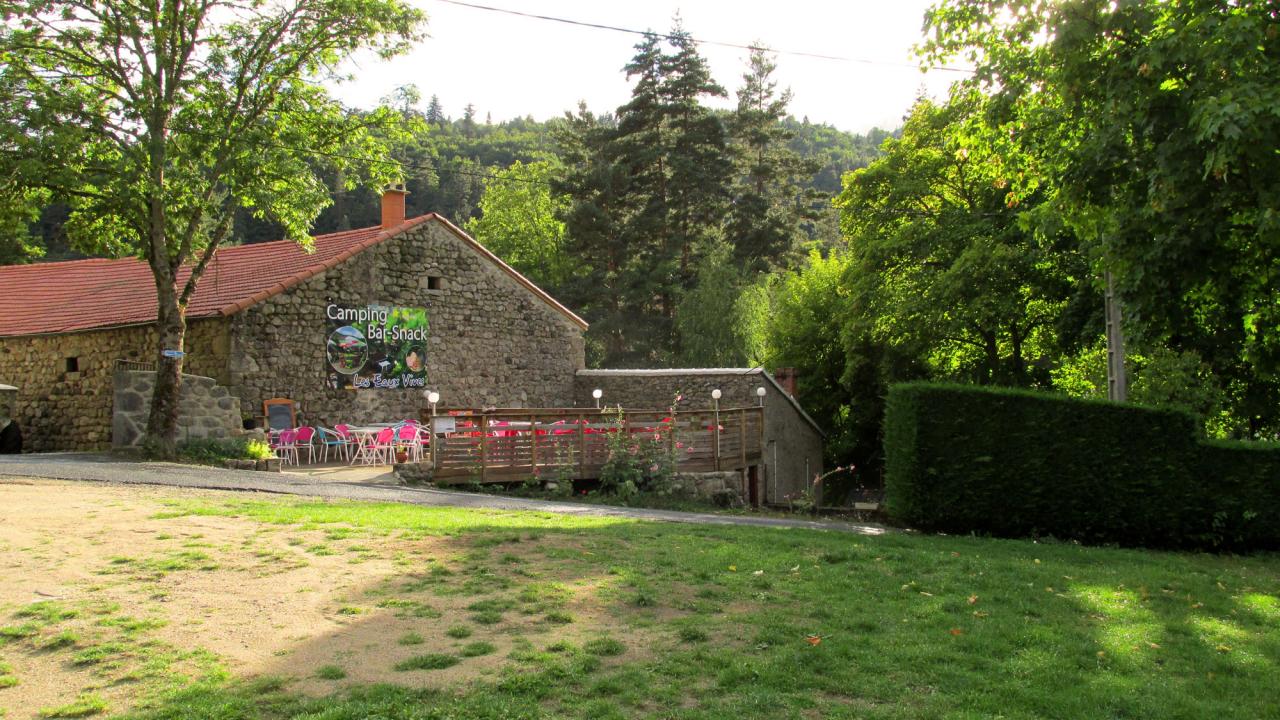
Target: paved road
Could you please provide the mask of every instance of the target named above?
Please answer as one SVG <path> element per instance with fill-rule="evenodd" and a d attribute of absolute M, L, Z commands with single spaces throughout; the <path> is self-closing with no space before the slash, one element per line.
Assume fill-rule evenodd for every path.
<path fill-rule="evenodd" d="M 406 503 L 418 505 L 536 511 L 702 524 L 814 529 L 878 536 L 892 530 L 878 525 L 749 516 L 741 516 L 615 507 L 496 496 L 473 493 L 359 482 L 347 482 L 291 473 L 271 473 L 222 469 L 169 463 L 134 462 L 105 455 L 85 453 L 52 453 L 0 457 L 0 478 L 40 478 L 222 490 L 251 491 L 340 499 Z"/>

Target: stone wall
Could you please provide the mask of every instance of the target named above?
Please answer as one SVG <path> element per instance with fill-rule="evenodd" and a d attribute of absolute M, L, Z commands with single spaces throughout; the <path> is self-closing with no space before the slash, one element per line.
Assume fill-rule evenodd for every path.
<path fill-rule="evenodd" d="M 25 449 L 30 452 L 104 449 L 111 445 L 113 366 L 116 359 L 152 362 L 157 352 L 156 337 L 153 326 L 147 325 L 65 334 L 0 338 L 0 383 L 16 386 L 18 390 L 13 416 L 22 429 Z M 228 343 L 225 320 L 192 320 L 188 328 L 187 341 L 189 353 L 184 362 L 184 370 L 217 378 L 225 376 Z M 68 370 L 68 361 L 75 358 L 76 370 Z"/>
<path fill-rule="evenodd" d="M 179 442 L 190 439 L 233 437 L 243 433 L 239 399 L 231 395 L 226 387 L 218 384 L 213 378 L 183 374 L 180 392 L 177 438 Z M 141 444 L 146 427 L 155 380 L 155 372 L 118 369 L 113 373 L 113 387 L 112 446 L 116 448 L 136 447 Z"/>
<path fill-rule="evenodd" d="M 755 389 L 765 386 L 764 413 L 765 417 L 764 474 L 765 502 L 783 504 L 789 494 L 794 497 L 811 486 L 814 477 L 822 472 L 823 436 L 783 393 L 765 376 L 763 369 L 632 370 L 584 370 L 577 373 L 574 393 L 575 407 L 594 407 L 593 389 L 603 390 L 602 404 L 637 409 L 655 409 L 668 407 L 678 395 L 677 410 L 707 409 L 713 406 L 712 390 L 721 389 L 720 408 L 753 407 L 760 403 Z"/>
<path fill-rule="evenodd" d="M 352 306 L 376 304 L 427 308 L 430 326 L 427 354 L 427 388 L 441 393 L 440 407 L 552 407 L 572 404 L 574 372 L 584 366 L 583 330 L 438 222 L 429 221 L 360 253 L 341 264 L 242 311 L 231 319 L 231 356 L 226 383 L 239 395 L 245 415 L 261 416 L 263 400 L 283 396 L 299 402 L 303 423 L 332 425 L 341 422 L 379 422 L 417 416 L 426 403 L 421 389 L 331 389 L 326 386 L 328 366 L 324 350 L 329 328 L 324 309 L 330 303 Z"/>

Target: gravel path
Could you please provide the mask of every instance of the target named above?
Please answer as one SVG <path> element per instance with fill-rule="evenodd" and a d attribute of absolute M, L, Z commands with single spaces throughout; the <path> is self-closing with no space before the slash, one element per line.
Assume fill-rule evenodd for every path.
<path fill-rule="evenodd" d="M 170 463 L 135 462 L 98 454 L 82 453 L 51 453 L 0 457 L 0 477 L 40 478 L 222 490 L 251 491 L 337 499 L 405 503 L 418 505 L 534 511 L 687 523 L 828 530 L 866 535 L 881 535 L 893 530 L 879 525 L 831 521 L 726 515 L 605 506 L 497 496 L 435 489 L 335 481 L 298 474 L 230 470 Z"/>

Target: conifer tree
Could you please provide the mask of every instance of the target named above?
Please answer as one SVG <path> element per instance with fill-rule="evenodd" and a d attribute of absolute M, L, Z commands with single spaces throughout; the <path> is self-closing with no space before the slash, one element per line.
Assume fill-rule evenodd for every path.
<path fill-rule="evenodd" d="M 777 83 L 772 78 L 776 63 L 766 50 L 757 47 L 751 50 L 742 86 L 737 93 L 738 105 L 729 122 L 737 174 L 733 201 L 725 227 L 727 239 L 734 245 L 736 258 L 744 270 L 762 271 L 790 265 L 807 234 L 803 228 L 817 217 L 816 206 L 821 197 L 808 185 L 819 168 L 816 162 L 802 157 L 788 145 L 795 134 L 783 124 L 791 97 L 791 90 L 777 91 Z"/>

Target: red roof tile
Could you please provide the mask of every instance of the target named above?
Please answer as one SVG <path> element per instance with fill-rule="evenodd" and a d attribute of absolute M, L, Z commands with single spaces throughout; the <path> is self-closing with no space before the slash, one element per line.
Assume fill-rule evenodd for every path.
<path fill-rule="evenodd" d="M 148 264 L 135 258 L 95 259 L 0 267 L 0 337 L 58 333 L 153 322 L 156 316 L 156 291 Z M 386 232 L 380 226 L 314 237 L 314 253 L 308 253 L 291 240 L 220 248 L 203 274 L 187 312 L 188 319 L 233 314 L 282 291 L 345 260 L 364 249 L 428 220 L 436 219 L 570 319 L 586 329 L 584 322 L 456 227 L 433 213 L 408 220 Z M 189 276 L 190 267 L 185 266 L 179 273 L 180 284 Z"/>

